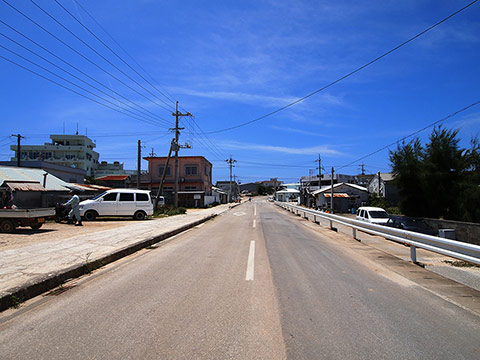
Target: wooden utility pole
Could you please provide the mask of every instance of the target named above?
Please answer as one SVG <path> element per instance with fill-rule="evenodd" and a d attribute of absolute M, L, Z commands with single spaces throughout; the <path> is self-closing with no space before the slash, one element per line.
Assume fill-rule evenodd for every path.
<path fill-rule="evenodd" d="M 137 159 L 137 189 L 140 189 L 141 184 L 140 180 L 141 172 L 141 140 L 138 140 Z"/>
<path fill-rule="evenodd" d="M 236 160 L 233 160 L 231 155 L 230 154 L 230 158 L 226 160 L 225 161 L 229 164 L 230 170 L 230 180 L 229 187 L 228 202 L 231 202 L 232 200 L 232 169 L 234 166 L 234 162 L 235 164 Z"/>
<path fill-rule="evenodd" d="M 334 211 L 334 193 L 333 189 L 334 181 L 334 169 L 332 166 L 331 171 L 331 205 L 330 207 L 333 214 Z"/>
<path fill-rule="evenodd" d="M 377 174 L 378 178 L 378 195 L 379 197 L 382 196 L 381 193 L 381 177 L 380 172 L 379 170 Z"/>
<path fill-rule="evenodd" d="M 163 193 L 163 187 L 166 175 L 168 168 L 169 162 L 171 155 L 172 149 L 174 148 L 175 140 L 176 139 L 172 139 L 169 151 L 167 158 L 166 163 L 164 166 L 163 175 L 162 173 L 162 178 L 157 191 L 157 195 L 154 202 L 154 210 L 157 210 L 159 198 Z"/>
<path fill-rule="evenodd" d="M 175 130 L 175 144 L 174 149 L 175 153 L 174 172 L 175 183 L 174 188 L 174 208 L 178 208 L 179 176 L 179 169 L 178 152 L 180 148 L 179 144 L 179 140 L 180 130 L 182 130 L 185 128 L 179 128 L 179 118 L 182 116 L 192 116 L 192 114 L 188 112 L 185 114 L 179 113 L 178 108 L 178 100 L 176 103 L 176 112 L 171 114 L 176 117 L 175 124 L 175 128 L 170 130 Z"/>
<path fill-rule="evenodd" d="M 17 167 L 20 167 L 21 165 L 21 147 L 20 143 L 22 138 L 25 138 L 19 134 L 15 135 L 12 134 L 11 136 L 17 137 Z"/>
<path fill-rule="evenodd" d="M 318 175 L 319 181 L 318 186 L 319 184 L 319 190 L 321 187 L 321 157 L 319 153 L 318 158 L 319 159 L 314 161 L 317 162 L 318 162 Z"/>

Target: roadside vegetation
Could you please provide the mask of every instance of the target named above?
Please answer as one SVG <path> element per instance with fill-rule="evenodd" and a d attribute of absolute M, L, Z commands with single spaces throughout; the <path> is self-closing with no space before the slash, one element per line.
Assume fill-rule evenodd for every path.
<path fill-rule="evenodd" d="M 402 213 L 408 216 L 438 218 L 470 222 L 480 222 L 480 143 L 477 137 L 471 139 L 469 148 L 465 149 L 459 146 L 458 130 L 449 130 L 440 126 L 435 128 L 430 135 L 428 143 L 422 145 L 420 139 L 416 138 L 407 143 L 404 141 L 398 145 L 396 151 L 390 151 L 390 161 L 396 180 L 400 197 L 399 208 Z"/>
<path fill-rule="evenodd" d="M 187 211 L 187 209 L 183 207 L 179 207 L 176 209 L 172 206 L 166 206 L 164 207 L 156 210 L 154 213 L 153 217 L 155 218 L 159 218 L 164 217 L 177 215 L 181 214 L 185 214 Z"/>

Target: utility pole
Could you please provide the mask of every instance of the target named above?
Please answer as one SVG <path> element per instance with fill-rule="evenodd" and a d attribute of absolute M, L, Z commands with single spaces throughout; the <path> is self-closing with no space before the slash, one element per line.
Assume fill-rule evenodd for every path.
<path fill-rule="evenodd" d="M 332 167 L 331 170 L 331 205 L 330 207 L 333 214 L 334 210 L 334 201 L 333 203 L 334 197 L 334 193 L 333 189 L 334 181 L 334 167 Z"/>
<path fill-rule="evenodd" d="M 319 190 L 321 187 L 321 157 L 319 153 L 318 158 L 319 159 L 314 161 L 317 162 L 318 162 L 318 175 L 319 181 L 318 186 L 319 184 Z"/>
<path fill-rule="evenodd" d="M 176 103 L 176 112 L 171 114 L 176 117 L 175 124 L 175 128 L 170 130 L 175 130 L 175 144 L 174 149 L 175 153 L 174 172 L 175 183 L 174 188 L 174 208 L 178 208 L 179 176 L 179 169 L 178 152 L 180 148 L 179 144 L 179 140 L 180 130 L 182 130 L 185 128 L 179 128 L 179 117 L 184 116 L 192 116 L 192 114 L 188 112 L 185 114 L 179 113 L 178 108 L 178 100 Z"/>
<path fill-rule="evenodd" d="M 137 189 L 140 189 L 140 184 L 141 184 L 140 180 L 141 172 L 141 140 L 138 140 L 137 159 Z"/>
<path fill-rule="evenodd" d="M 381 194 L 381 177 L 380 172 L 379 170 L 377 174 L 378 178 L 378 195 L 380 198 Z"/>
<path fill-rule="evenodd" d="M 232 169 L 234 166 L 234 162 L 235 164 L 236 160 L 233 160 L 231 155 L 230 154 L 230 158 L 226 160 L 225 161 L 229 164 L 230 170 L 230 180 L 229 187 L 228 202 L 231 202 L 232 200 Z"/>
<path fill-rule="evenodd" d="M 154 149 L 152 146 L 152 150 L 150 154 L 148 155 L 151 157 L 153 157 L 157 154 L 154 153 Z"/>
<path fill-rule="evenodd" d="M 363 163 L 360 165 L 361 169 L 361 175 L 365 175 L 365 165 Z"/>
<path fill-rule="evenodd" d="M 169 161 L 171 157 L 171 153 L 173 148 L 174 148 L 175 143 L 175 139 L 172 139 L 170 147 L 165 166 L 163 172 L 161 182 L 159 186 L 157 191 L 157 195 L 154 202 L 154 210 L 157 210 L 159 198 L 163 193 L 163 187 L 166 175 L 168 169 Z"/>
<path fill-rule="evenodd" d="M 11 136 L 17 137 L 17 167 L 19 167 L 21 166 L 20 162 L 21 158 L 21 147 L 20 143 L 22 138 L 25 138 L 19 134 L 15 135 L 12 134 Z"/>

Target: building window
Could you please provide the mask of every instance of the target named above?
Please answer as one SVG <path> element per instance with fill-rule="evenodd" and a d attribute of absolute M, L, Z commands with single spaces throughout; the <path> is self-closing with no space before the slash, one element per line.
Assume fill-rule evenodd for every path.
<path fill-rule="evenodd" d="M 185 189 L 186 191 L 190 191 L 197 190 L 197 187 L 195 186 L 186 186 Z"/>
<path fill-rule="evenodd" d="M 185 169 L 185 176 L 188 176 L 197 175 L 197 165 L 186 165 L 184 169 Z"/>
<path fill-rule="evenodd" d="M 158 171 L 159 176 L 163 176 L 165 170 L 165 166 L 159 166 Z M 171 168 L 169 165 L 166 170 L 166 176 L 170 176 L 171 174 Z"/>

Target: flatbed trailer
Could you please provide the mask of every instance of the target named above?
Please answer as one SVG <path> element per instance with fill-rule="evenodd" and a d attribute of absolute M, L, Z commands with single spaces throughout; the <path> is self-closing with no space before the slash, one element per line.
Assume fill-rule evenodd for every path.
<path fill-rule="evenodd" d="M 54 216 L 55 214 L 55 208 L 43 208 L 21 209 L 17 208 L 15 209 L 0 209 L 0 232 L 9 233 L 14 231 L 18 227 L 30 227 L 35 230 L 40 228 L 46 220 Z"/>

